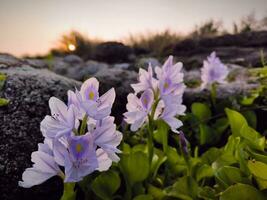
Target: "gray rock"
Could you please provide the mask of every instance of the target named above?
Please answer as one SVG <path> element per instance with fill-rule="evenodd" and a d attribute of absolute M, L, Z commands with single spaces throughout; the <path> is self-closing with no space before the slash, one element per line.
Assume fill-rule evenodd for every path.
<path fill-rule="evenodd" d="M 3 68 L 8 66 L 20 64 L 22 61 L 21 61 L 13 56 L 8 54 L 0 54 L 0 67 Z"/>
<path fill-rule="evenodd" d="M 137 61 L 135 64 L 136 67 L 138 68 L 142 68 L 147 69 L 149 64 L 150 62 L 153 68 L 157 66 L 160 66 L 161 65 L 159 61 L 158 60 L 158 59 L 151 57 L 147 57 L 149 58 L 142 58 L 138 60 Z"/>
<path fill-rule="evenodd" d="M 130 84 L 135 83 L 137 79 L 137 74 L 136 72 L 122 69 L 114 68 L 110 68 L 105 70 L 101 70 L 94 75 L 100 82 L 100 90 L 102 94 L 112 87 L 114 87 L 116 92 L 116 98 L 112 112 L 112 115 L 116 117 L 115 118 L 117 123 L 122 121 L 122 112 L 123 114 L 126 110 L 127 96 L 130 92 L 133 92 L 132 87 L 131 89 Z"/>
<path fill-rule="evenodd" d="M 62 191 L 62 183 L 59 178 L 55 177 L 41 185 L 26 189 L 18 187 L 18 182 L 21 178 L 23 171 L 32 165 L 30 160 L 31 152 L 37 150 L 37 143 L 44 141 L 40 131 L 40 122 L 49 112 L 48 101 L 51 96 L 55 96 L 63 100 L 67 99 L 67 90 L 75 87 L 79 87 L 80 83 L 55 74 L 45 69 L 35 69 L 29 66 L 24 65 L 19 67 L 11 66 L 7 68 L 0 69 L 0 73 L 7 74 L 7 79 L 1 92 L 0 97 L 9 99 L 10 103 L 6 106 L 0 107 L 0 180 L 0 199 L 6 200 L 23 199 L 31 200 L 32 199 L 59 199 Z M 12 58 L 8 62 L 17 65 L 16 60 Z"/>
<path fill-rule="evenodd" d="M 79 64 L 83 63 L 83 61 L 79 56 L 75 55 L 74 55 L 70 54 L 72 55 L 68 55 L 64 57 L 63 61 L 68 63 L 71 64 Z"/>
<path fill-rule="evenodd" d="M 113 66 L 114 68 L 125 69 L 130 69 L 128 68 L 132 65 L 128 63 L 120 63 L 118 64 L 114 64 Z"/>

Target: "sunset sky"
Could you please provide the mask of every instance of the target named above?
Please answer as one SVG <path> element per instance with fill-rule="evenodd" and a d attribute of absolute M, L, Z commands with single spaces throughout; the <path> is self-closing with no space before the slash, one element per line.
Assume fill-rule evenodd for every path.
<path fill-rule="evenodd" d="M 0 0 L 0 52 L 10 53 L 19 56 L 26 54 L 34 55 L 34 54 L 47 52 L 50 48 L 55 47 L 57 40 L 62 34 L 74 29 L 93 37 L 108 40 L 122 39 L 131 33 L 143 33 L 149 31 L 161 31 L 167 28 L 174 31 L 185 34 L 193 29 L 196 24 L 200 24 L 210 19 L 222 20 L 225 27 L 231 30 L 234 21 L 238 21 L 243 17 L 254 11 L 257 19 L 267 15 L 267 0 Z"/>

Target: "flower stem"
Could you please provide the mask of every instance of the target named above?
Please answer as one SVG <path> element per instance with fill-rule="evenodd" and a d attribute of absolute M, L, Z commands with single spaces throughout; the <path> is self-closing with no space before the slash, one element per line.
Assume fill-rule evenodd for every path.
<path fill-rule="evenodd" d="M 211 86 L 211 99 L 213 107 L 215 108 L 216 103 L 217 89 L 216 83 L 213 83 Z"/>
<path fill-rule="evenodd" d="M 74 191 L 75 185 L 75 183 L 64 183 L 64 189 L 63 194 L 61 198 L 61 200 L 75 200 L 76 198 L 76 191 Z"/>
<path fill-rule="evenodd" d="M 79 135 L 84 135 L 85 133 L 86 128 L 87 124 L 87 119 L 88 117 L 85 113 L 85 116 L 83 118 L 79 133 Z"/>
<path fill-rule="evenodd" d="M 150 168 L 151 168 L 153 156 L 154 151 L 153 144 L 153 119 L 152 121 L 151 117 L 149 117 L 148 130 L 148 150 L 149 164 Z"/>

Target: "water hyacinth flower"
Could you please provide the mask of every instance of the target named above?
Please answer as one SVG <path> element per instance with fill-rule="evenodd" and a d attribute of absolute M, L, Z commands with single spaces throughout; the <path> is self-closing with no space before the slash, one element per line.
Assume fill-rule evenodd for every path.
<path fill-rule="evenodd" d="M 151 64 L 149 64 L 148 69 L 148 71 L 145 70 L 141 68 L 139 70 L 139 74 L 138 78 L 139 82 L 135 84 L 131 84 L 131 86 L 134 90 L 136 94 L 140 92 L 142 92 L 148 89 L 150 89 L 155 90 L 157 86 L 158 82 L 154 77 L 153 79 L 153 72 Z"/>
<path fill-rule="evenodd" d="M 82 86 L 80 91 L 68 91 L 68 99 L 67 106 L 64 102 L 52 96 L 49 101 L 49 105 L 51 112 L 51 116 L 47 115 L 41 123 L 41 131 L 45 139 L 44 144 L 39 144 L 38 151 L 32 154 L 33 167 L 26 169 L 19 184 L 22 187 L 29 187 L 42 183 L 53 176 L 58 175 L 66 182 L 76 182 L 80 181 L 86 176 L 96 170 L 101 171 L 108 170 L 113 162 L 118 162 L 119 158 L 117 154 L 121 151 L 117 148 L 122 139 L 122 134 L 116 130 L 116 126 L 114 123 L 114 117 L 109 116 L 115 97 L 115 92 L 113 88 L 108 91 L 104 95 L 100 96 L 98 91 L 99 87 L 99 83 L 94 77 L 86 81 Z"/>
<path fill-rule="evenodd" d="M 185 85 L 183 83 L 184 74 L 181 72 L 183 65 L 181 62 L 179 62 L 173 65 L 173 56 L 169 56 L 169 57 L 165 62 L 162 67 L 163 68 L 157 67 L 156 66 L 155 70 L 159 83 L 159 87 L 160 95 L 162 96 L 171 94 L 175 95 L 179 94 L 183 94 L 185 87 Z"/>
<path fill-rule="evenodd" d="M 201 77 L 202 83 L 201 88 L 203 89 L 209 87 L 214 83 L 224 83 L 224 81 L 226 78 L 229 72 L 229 71 L 226 65 L 223 64 L 217 56 L 216 58 L 216 54 L 217 53 L 213 52 L 207 58 L 207 60 L 203 61 L 203 66 L 201 70 Z"/>
<path fill-rule="evenodd" d="M 173 58 L 171 55 L 164 64 L 162 68 L 158 67 L 155 68 L 157 78 L 153 78 L 153 72 L 152 68 L 148 68 L 148 72 L 140 69 L 139 74 L 139 83 L 131 85 L 134 89 L 136 94 L 130 93 L 127 98 L 128 102 L 126 106 L 127 110 L 124 114 L 126 123 L 131 124 L 131 130 L 134 131 L 138 130 L 148 119 L 150 115 L 150 117 L 155 120 L 160 119 L 164 120 L 170 127 L 174 132 L 178 132 L 177 130 L 183 123 L 175 117 L 178 115 L 183 115 L 186 109 L 186 108 L 182 103 L 182 96 L 184 92 L 185 88 L 183 81 L 184 76 L 182 72 L 182 63 L 177 63 L 173 65 Z M 142 92 L 140 99 L 135 95 L 140 92 Z"/>
<path fill-rule="evenodd" d="M 131 124 L 131 131 L 135 131 L 139 129 L 144 123 L 146 120 L 147 122 L 148 115 L 151 111 L 152 106 L 154 99 L 154 95 L 152 90 L 150 89 L 148 89 L 142 94 L 140 98 L 139 98 L 135 95 L 132 93 L 129 94 L 127 98 L 128 100 L 126 107 L 128 111 L 129 112 L 124 113 L 125 119 L 125 121 L 129 124 Z"/>
<path fill-rule="evenodd" d="M 50 178 L 57 175 L 63 177 L 64 175 L 55 160 L 52 149 L 51 149 L 47 143 L 47 141 L 43 142 L 45 143 L 39 143 L 38 146 L 38 151 L 33 152 L 31 156 L 31 161 L 34 163 L 32 167 L 25 170 L 22 176 L 22 181 L 19 181 L 19 186 L 26 188 L 29 188 L 35 185 L 41 184 Z"/>
<path fill-rule="evenodd" d="M 89 116 L 95 119 L 101 119 L 109 115 L 110 115 L 112 106 L 114 102 L 115 98 L 115 92 L 114 88 L 112 88 L 104 94 L 101 96 L 99 96 L 99 83 L 96 78 L 90 78 L 82 84 L 81 89 L 80 91 L 76 90 L 75 93 L 71 91 L 68 91 L 68 105 L 75 105 L 76 109 L 76 114 L 79 117 L 83 116 L 85 113 Z"/>

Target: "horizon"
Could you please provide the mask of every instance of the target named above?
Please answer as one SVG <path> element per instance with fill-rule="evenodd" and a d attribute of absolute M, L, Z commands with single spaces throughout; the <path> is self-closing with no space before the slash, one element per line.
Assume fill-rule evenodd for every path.
<path fill-rule="evenodd" d="M 120 41 L 131 34 L 136 35 L 157 32 L 161 32 L 168 29 L 170 31 L 185 35 L 194 29 L 196 25 L 200 25 L 209 20 L 222 21 L 224 29 L 232 32 L 233 22 L 239 22 L 241 18 L 254 12 L 257 20 L 267 15 L 267 4 L 262 0 L 248 1 L 241 0 L 229 1 L 231 0 L 217 1 L 205 0 L 198 4 L 191 0 L 170 0 L 166 1 L 160 0 L 148 0 L 144 2 L 138 0 L 133 2 L 128 0 L 115 0 L 107 2 L 103 0 L 96 1 L 86 0 L 73 1 L 69 0 L 49 0 L 45 1 L 27 0 L 22 1 L 8 0 L 0 0 L 0 25 L 1 29 L 0 48 L 0 53 L 9 53 L 18 56 L 44 54 L 56 46 L 60 36 L 72 30 L 76 30 L 91 38 L 97 38 L 103 40 L 115 40 Z"/>

